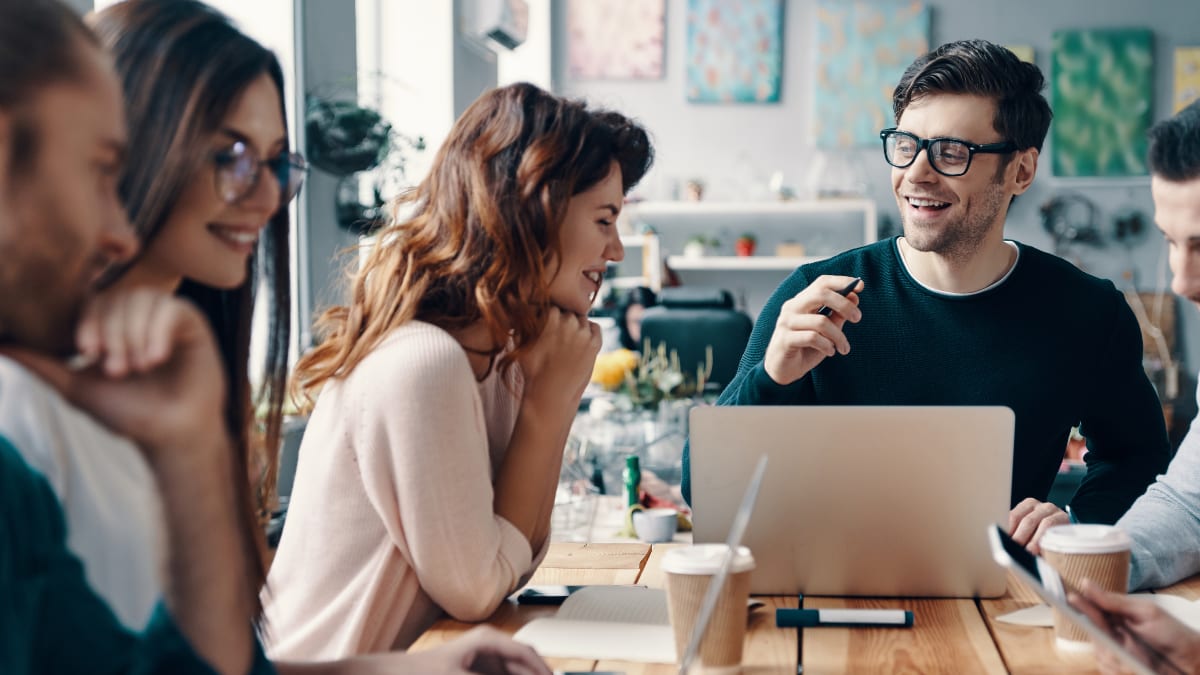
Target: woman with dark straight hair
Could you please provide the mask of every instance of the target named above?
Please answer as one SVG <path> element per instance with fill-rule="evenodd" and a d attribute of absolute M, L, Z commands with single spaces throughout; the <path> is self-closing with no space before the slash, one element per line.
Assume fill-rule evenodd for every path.
<path fill-rule="evenodd" d="M 114 5 L 92 17 L 92 26 L 114 58 L 125 89 L 131 148 L 119 189 L 130 218 L 143 243 L 141 254 L 125 268 L 112 271 L 113 285 L 123 287 L 150 285 L 172 288 L 201 307 L 213 325 L 224 359 L 230 388 L 227 421 L 258 489 L 256 509 L 267 510 L 270 504 L 285 387 L 290 322 L 289 239 L 290 221 L 286 205 L 299 190 L 307 168 L 304 159 L 288 150 L 282 69 L 274 54 L 235 28 L 222 13 L 194 0 L 131 0 Z M 251 318 L 260 284 L 267 291 L 268 323 L 265 364 L 257 397 L 252 397 L 249 368 Z M 253 411 L 256 404 L 266 408 L 262 437 L 254 436 Z"/>
<path fill-rule="evenodd" d="M 91 16 L 91 26 L 113 57 L 124 88 L 130 132 L 129 152 L 118 190 L 143 244 L 139 256 L 122 268 L 112 270 L 104 283 L 115 290 L 150 286 L 174 292 L 198 305 L 211 323 L 221 351 L 228 386 L 225 421 L 239 457 L 234 479 L 244 511 L 244 535 L 256 542 L 252 550 L 266 551 L 258 529 L 261 514 L 270 508 L 285 387 L 290 310 L 288 203 L 299 189 L 307 165 L 288 149 L 282 70 L 274 54 L 233 26 L 225 15 L 195 0 L 128 0 Z M 259 284 L 267 289 L 269 329 L 265 367 L 257 400 L 252 395 L 249 369 L 251 322 Z M 258 555 L 247 572 L 256 590 L 265 583 L 265 555 Z M 253 410 L 257 402 L 267 410 L 263 434 L 256 433 Z"/>
<path fill-rule="evenodd" d="M 615 223 L 627 192 L 647 171 L 653 153 L 645 130 L 626 117 L 555 96 L 528 84 L 517 84 L 485 92 L 455 123 L 428 176 L 401 200 L 354 280 L 349 304 L 328 310 L 321 323 L 325 339 L 297 364 L 296 382 L 310 397 L 319 394 L 302 445 L 287 523 L 271 573 L 266 615 L 279 633 L 268 650 L 285 657 L 316 658 L 406 647 L 444 611 L 461 620 L 481 621 L 528 578 L 544 554 L 564 444 L 600 345 L 599 328 L 586 318 L 609 263 L 624 257 Z"/>

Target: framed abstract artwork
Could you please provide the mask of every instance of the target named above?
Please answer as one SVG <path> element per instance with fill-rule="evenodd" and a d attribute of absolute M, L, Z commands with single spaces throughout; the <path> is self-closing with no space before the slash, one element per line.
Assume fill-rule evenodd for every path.
<path fill-rule="evenodd" d="M 1020 60 L 1031 63 L 1035 63 L 1035 51 L 1032 45 L 1023 44 L 1019 45 L 1013 44 L 1005 45 L 1005 47 L 1014 53 Z"/>
<path fill-rule="evenodd" d="M 1051 102 L 1054 113 L 1051 148 L 1053 174 L 1062 177 L 1116 177 L 1146 175 L 1145 159 L 1147 147 L 1146 132 L 1151 122 L 1153 95 L 1153 48 L 1151 31 L 1143 29 L 1112 29 L 1108 30 L 1064 30 L 1055 32 L 1052 39 Z"/>
<path fill-rule="evenodd" d="M 688 101 L 710 103 L 777 103 L 780 99 L 783 58 L 783 0 L 688 0 L 686 36 L 686 93 Z"/>
<path fill-rule="evenodd" d="M 914 59 L 929 51 L 930 11 L 924 3 L 916 0 L 888 0 L 873 2 L 838 0 L 821 0 L 817 6 L 816 36 L 817 48 L 817 69 L 815 81 L 813 131 L 818 147 L 829 148 L 878 145 L 880 129 L 893 125 L 891 101 L 893 91 L 905 69 Z"/>
<path fill-rule="evenodd" d="M 1190 104 L 1200 98 L 1200 47 L 1176 47 L 1175 52 L 1175 61 L 1173 103 L 1173 112 L 1177 113 Z"/>
<path fill-rule="evenodd" d="M 568 69 L 570 77 L 577 80 L 622 79 L 658 79 L 664 77 L 664 56 L 665 0 L 568 0 L 566 8 Z"/>

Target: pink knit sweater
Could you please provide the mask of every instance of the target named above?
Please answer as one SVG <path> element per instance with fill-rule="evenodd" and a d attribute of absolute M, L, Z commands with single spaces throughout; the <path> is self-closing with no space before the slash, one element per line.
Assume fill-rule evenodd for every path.
<path fill-rule="evenodd" d="M 493 481 L 508 444 L 518 412 L 522 382 L 517 368 L 512 369 L 515 397 L 495 373 L 477 383 L 464 352 L 453 336 L 430 324 L 413 321 L 394 331 L 345 378 L 325 384 L 305 432 L 284 532 L 263 596 L 268 626 L 268 653 L 275 659 L 323 659 L 407 647 L 444 612 L 463 621 L 485 620 L 535 569 L 528 541 L 513 525 L 493 512 Z"/>

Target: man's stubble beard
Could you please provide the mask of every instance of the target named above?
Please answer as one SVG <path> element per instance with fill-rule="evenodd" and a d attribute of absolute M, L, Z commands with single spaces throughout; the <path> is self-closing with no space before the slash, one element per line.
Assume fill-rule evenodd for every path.
<path fill-rule="evenodd" d="M 905 208 L 901 208 L 902 227 L 906 243 L 914 250 L 933 253 L 952 261 L 969 261 L 980 250 L 996 223 L 1002 211 L 1007 208 L 1006 197 L 1002 189 L 1003 165 L 982 193 L 975 194 L 968 203 L 966 211 L 960 219 L 948 223 L 939 231 L 930 231 L 924 228 L 910 225 Z"/>

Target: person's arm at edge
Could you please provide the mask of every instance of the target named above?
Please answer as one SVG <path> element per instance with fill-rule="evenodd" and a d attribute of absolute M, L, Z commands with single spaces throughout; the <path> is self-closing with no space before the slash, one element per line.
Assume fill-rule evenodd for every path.
<path fill-rule="evenodd" d="M 504 459 L 497 474 L 494 491 L 495 512 L 512 524 L 526 536 L 535 557 L 549 538 L 550 518 L 565 445 L 600 346 L 599 327 L 586 318 L 555 309 L 551 314 L 542 333 L 520 364 L 523 381 L 522 398 L 517 418 Z"/>
<path fill-rule="evenodd" d="M 1095 368 L 1086 418 L 1082 420 L 1081 433 L 1087 438 L 1089 451 L 1085 457 L 1088 469 L 1071 503 L 1072 510 L 1080 522 L 1112 524 L 1116 522 L 1167 466 L 1170 458 L 1170 446 L 1159 400 L 1141 365 L 1142 351 L 1141 332 L 1133 313 L 1119 293 L 1113 291 L 1114 315 L 1110 323 L 1113 327 L 1107 346 Z"/>
<path fill-rule="evenodd" d="M 1166 473 L 1158 478 L 1117 523 L 1132 539 L 1131 565 L 1129 583 L 1130 591 L 1170 585 L 1200 571 L 1200 419 L 1192 423 Z"/>
<path fill-rule="evenodd" d="M 509 444 L 509 451 L 497 475 L 495 490 L 495 512 L 512 524 L 528 539 L 531 551 L 536 556 L 549 537 L 550 510 L 552 506 L 556 483 L 561 470 L 562 450 L 566 445 L 574 410 L 579 407 L 576 399 L 570 415 L 530 400 L 521 405 Z M 545 447 L 558 448 L 551 472 L 543 463 Z M 530 476 L 540 476 L 544 479 L 540 483 L 530 484 Z M 541 495 L 541 499 L 531 500 L 527 495 Z"/>
<path fill-rule="evenodd" d="M 298 663 L 278 663 L 275 668 L 283 675 L 382 675 L 394 673 L 420 673 L 433 672 L 455 675 L 462 673 L 493 672 L 524 673 L 528 675 L 551 675 L 550 669 L 531 647 L 517 643 L 508 636 L 489 626 L 481 626 L 473 629 L 447 643 L 431 649 L 418 652 L 375 654 L 363 655 L 337 661 Z"/>
<path fill-rule="evenodd" d="M 196 438 L 192 448 L 176 448 L 174 452 L 159 453 L 162 459 L 154 463 L 154 472 L 160 486 L 168 535 L 168 581 L 165 591 L 165 603 L 176 622 L 198 652 L 210 660 L 220 673 L 246 673 L 253 659 L 254 643 L 250 620 L 253 613 L 248 575 L 244 573 L 247 557 L 255 553 L 245 550 L 237 526 L 236 496 L 232 482 L 240 478 L 233 465 L 232 446 L 226 434 L 218 432 L 205 438 Z"/>

